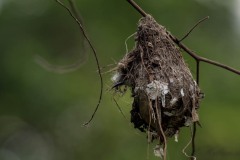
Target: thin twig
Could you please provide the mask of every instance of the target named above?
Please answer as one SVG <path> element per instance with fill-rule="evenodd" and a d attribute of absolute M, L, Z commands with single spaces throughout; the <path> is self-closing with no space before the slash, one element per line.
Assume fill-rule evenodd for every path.
<path fill-rule="evenodd" d="M 206 17 L 198 21 L 189 31 L 183 38 L 178 41 L 180 42 L 187 38 L 190 34 L 199 24 L 208 19 L 209 19 L 209 16 Z"/>
<path fill-rule="evenodd" d="M 113 101 L 114 101 L 118 109 L 124 118 L 128 121 L 127 117 L 126 117 L 118 103 L 114 97 L 113 96 Z"/>
<path fill-rule="evenodd" d="M 75 63 L 68 65 L 54 65 L 49 62 L 45 59 L 38 55 L 35 56 L 35 59 L 36 63 L 40 65 L 40 66 L 48 71 L 56 73 L 61 74 L 72 72 L 76 70 L 82 66 L 88 57 L 85 56 L 87 55 L 85 54 L 82 55 L 86 57 L 83 58 L 79 58 Z M 83 23 L 82 19 L 77 9 L 74 1 L 72 0 L 68 0 L 70 7 L 70 8 L 74 15 L 78 20 L 82 25 Z M 85 38 L 83 40 L 83 53 L 85 53 L 86 51 L 86 44 L 87 42 Z"/>
<path fill-rule="evenodd" d="M 128 48 L 127 41 L 132 37 L 136 35 L 136 32 L 134 32 L 134 33 L 130 35 L 130 36 L 126 38 L 125 43 L 126 50 L 126 54 L 128 54 Z"/>
<path fill-rule="evenodd" d="M 102 99 L 103 87 L 103 79 L 101 74 L 99 61 L 97 55 L 96 51 L 93 46 L 88 37 L 86 34 L 86 33 L 81 23 L 78 19 L 79 18 L 76 18 L 70 9 L 71 8 L 69 8 L 60 1 L 58 0 L 55 1 L 58 3 L 69 12 L 70 16 L 76 21 L 84 36 L 92 50 L 95 58 L 95 60 L 97 64 L 98 72 L 100 80 L 100 88 L 101 86 L 100 90 L 99 99 L 95 109 L 91 117 L 88 122 L 85 123 L 84 126 L 87 126 L 93 119 L 100 105 Z"/>
<path fill-rule="evenodd" d="M 194 156 L 196 155 L 188 155 L 186 151 L 186 150 L 192 142 L 193 141 L 192 137 L 193 137 L 192 129 L 190 126 L 191 135 L 191 139 L 190 140 L 187 144 L 182 150 L 182 152 L 184 155 L 192 160 L 196 160 L 198 159 Z"/>
<path fill-rule="evenodd" d="M 196 151 L 195 147 L 196 148 L 195 144 L 195 140 L 197 128 L 197 127 L 196 123 L 198 122 L 193 122 L 193 129 L 192 133 L 191 137 L 192 136 L 191 140 L 192 148 L 191 156 L 192 158 L 190 159 L 195 160 L 195 149 Z M 196 81 L 199 86 L 200 80 L 200 61 L 196 60 Z"/>
<path fill-rule="evenodd" d="M 83 21 L 78 10 L 76 6 L 75 1 L 71 0 L 68 0 L 70 6 L 73 13 L 80 23 L 83 24 Z"/>

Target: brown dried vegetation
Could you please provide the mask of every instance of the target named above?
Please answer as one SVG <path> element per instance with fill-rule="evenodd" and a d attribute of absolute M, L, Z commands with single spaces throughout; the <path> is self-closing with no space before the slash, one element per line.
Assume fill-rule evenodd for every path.
<path fill-rule="evenodd" d="M 152 16 L 148 15 L 140 19 L 136 36 L 135 35 L 136 44 L 135 48 L 124 56 L 123 58 L 118 64 L 115 74 L 113 78 L 114 82 L 114 87 L 118 92 L 122 86 L 126 86 L 130 88 L 134 99 L 131 112 L 131 121 L 134 125 L 134 127 L 139 129 L 144 132 L 149 131 L 153 137 L 148 137 L 152 140 L 156 138 L 159 139 L 161 144 L 165 142 L 165 137 L 171 137 L 179 132 L 180 127 L 187 126 L 199 120 L 197 110 L 199 107 L 199 101 L 201 97 L 200 89 L 194 80 L 191 73 L 182 56 L 180 50 L 172 40 L 165 28 L 157 23 Z"/>

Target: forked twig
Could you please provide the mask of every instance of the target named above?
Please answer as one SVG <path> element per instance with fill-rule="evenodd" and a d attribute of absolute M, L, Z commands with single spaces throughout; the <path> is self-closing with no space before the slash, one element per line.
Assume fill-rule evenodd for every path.
<path fill-rule="evenodd" d="M 197 61 L 200 62 L 201 62 L 201 61 L 209 64 L 214 65 L 218 67 L 220 67 L 227 70 L 239 75 L 240 75 L 240 71 L 228 66 L 218 62 L 202 57 L 198 55 L 194 52 L 191 50 L 186 46 L 180 42 L 179 41 L 177 38 L 169 33 L 170 38 L 182 49 L 186 52 Z"/>
<path fill-rule="evenodd" d="M 207 63 L 217 66 L 232 72 L 236 74 L 240 75 L 240 71 L 223 64 L 215 61 L 210 60 L 206 58 L 200 56 L 195 53 L 182 43 L 181 42 L 181 41 L 170 33 L 168 32 L 169 35 L 172 40 L 182 49 L 186 52 L 197 61 L 201 61 Z M 145 17 L 146 16 L 147 16 L 146 12 L 141 8 L 132 0 L 127 0 L 141 15 Z"/>
<path fill-rule="evenodd" d="M 83 34 L 88 43 L 92 50 L 95 58 L 95 60 L 97 64 L 98 72 L 100 80 L 100 88 L 101 86 L 100 90 L 99 99 L 96 107 L 89 121 L 84 124 L 84 126 L 88 125 L 91 122 L 95 115 L 100 105 L 102 99 L 103 87 L 103 79 L 101 73 L 100 66 L 96 51 L 93 46 L 91 42 L 86 34 L 86 33 L 81 23 L 77 17 L 76 18 L 73 12 L 72 12 L 70 8 L 69 8 L 59 0 L 54 0 L 58 3 L 69 12 L 70 16 L 75 20 Z M 74 5 L 71 0 L 69 0 L 70 4 Z M 73 10 L 75 10 L 74 8 Z"/>

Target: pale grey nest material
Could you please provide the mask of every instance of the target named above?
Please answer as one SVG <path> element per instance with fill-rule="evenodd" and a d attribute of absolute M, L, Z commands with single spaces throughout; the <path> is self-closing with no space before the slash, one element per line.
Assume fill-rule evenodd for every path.
<path fill-rule="evenodd" d="M 180 127 L 189 125 L 193 122 L 199 121 L 197 111 L 199 107 L 200 90 L 182 56 L 179 49 L 169 36 L 165 28 L 157 23 L 150 15 L 140 19 L 138 26 L 138 30 L 135 38 L 136 42 L 135 48 L 127 54 L 125 56 L 118 64 L 114 78 L 115 89 L 119 90 L 121 86 L 128 86 L 132 92 L 134 100 L 131 113 L 131 121 L 134 125 L 134 127 L 144 131 L 148 130 L 162 139 L 161 127 L 166 137 L 170 137 L 177 133 L 178 133 Z M 159 113 L 160 117 L 158 120 L 157 110 Z M 158 122 L 160 118 L 160 124 Z"/>

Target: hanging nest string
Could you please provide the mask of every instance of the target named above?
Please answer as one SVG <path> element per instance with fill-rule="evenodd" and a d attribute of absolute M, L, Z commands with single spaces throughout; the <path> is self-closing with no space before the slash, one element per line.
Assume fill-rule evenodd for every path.
<path fill-rule="evenodd" d="M 128 53 L 123 58 L 118 64 L 115 75 L 113 76 L 114 88 L 118 91 L 120 91 L 122 86 L 126 86 L 130 88 L 134 99 L 131 112 L 131 121 L 134 125 L 135 128 L 137 128 L 143 132 L 149 131 L 151 137 L 147 137 L 152 140 L 156 138 L 160 140 L 160 144 L 165 144 L 166 137 L 171 137 L 179 133 L 180 127 L 187 126 L 199 121 L 197 110 L 199 108 L 200 90 L 182 56 L 180 50 L 170 38 L 165 28 L 157 23 L 152 16 L 148 15 L 140 19 L 137 32 L 135 37 L 136 45 L 134 49 Z"/>

